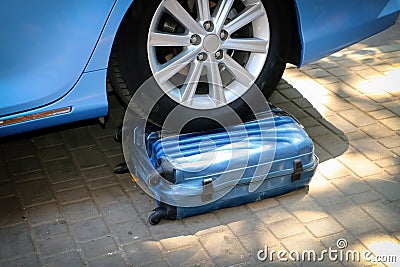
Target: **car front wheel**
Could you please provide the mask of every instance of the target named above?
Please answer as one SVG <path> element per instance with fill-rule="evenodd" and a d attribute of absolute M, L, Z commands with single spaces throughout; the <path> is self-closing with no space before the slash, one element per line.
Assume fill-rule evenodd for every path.
<path fill-rule="evenodd" d="M 261 90 L 265 97 L 269 97 L 277 85 L 283 73 L 289 51 L 291 31 L 290 19 L 284 9 L 275 0 L 169 0 L 157 1 L 135 0 L 123 21 L 116 37 L 109 66 L 109 76 L 111 84 L 124 101 L 128 103 L 133 94 L 148 78 L 153 77 L 165 95 L 159 100 L 148 119 L 153 123 L 161 126 L 169 112 L 179 105 L 199 117 L 206 117 L 211 111 L 214 118 L 227 116 L 232 108 L 241 118 L 247 116 L 251 111 L 246 103 L 241 98 L 247 95 L 251 101 L 252 90 Z M 205 120 L 199 119 L 190 125 L 194 130 L 214 127 Z M 140 115 L 141 103 L 137 103 L 133 106 Z"/>

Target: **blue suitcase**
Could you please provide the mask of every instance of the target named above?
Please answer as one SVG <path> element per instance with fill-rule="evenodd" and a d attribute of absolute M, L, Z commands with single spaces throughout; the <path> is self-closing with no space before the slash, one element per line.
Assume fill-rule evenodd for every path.
<path fill-rule="evenodd" d="M 147 152 L 151 163 L 157 171 L 146 177 L 147 181 L 141 181 L 149 187 L 158 202 L 159 206 L 148 215 L 149 224 L 157 224 L 163 219 L 175 220 L 224 208 L 238 206 L 283 194 L 306 186 L 310 181 L 318 164 L 318 159 L 314 153 L 313 143 L 301 125 L 295 118 L 278 108 L 271 106 L 271 112 L 257 115 L 257 120 L 251 120 L 241 125 L 231 126 L 221 129 L 178 135 L 162 136 L 160 131 L 148 132 L 146 139 Z M 144 177 L 140 173 L 140 165 L 136 169 L 137 177 Z"/>

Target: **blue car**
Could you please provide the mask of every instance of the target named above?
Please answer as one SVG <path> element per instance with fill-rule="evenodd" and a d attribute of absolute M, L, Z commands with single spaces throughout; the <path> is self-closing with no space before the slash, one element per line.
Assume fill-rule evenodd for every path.
<path fill-rule="evenodd" d="M 317 60 L 381 31 L 394 24 L 399 14 L 400 0 L 167 0 L 85 0 L 56 1 L 52 0 L 3 0 L 0 12 L 1 47 L 0 52 L 0 136 L 4 136 L 75 121 L 107 116 L 108 108 L 106 84 L 110 84 L 126 104 L 144 81 L 153 76 L 164 94 L 148 119 L 158 125 L 163 123 L 166 114 L 176 106 L 180 105 L 199 114 L 209 110 L 219 115 L 218 109 L 229 106 L 239 114 L 248 112 L 240 97 L 254 90 L 261 90 L 266 97 L 270 96 L 278 83 L 288 62 L 301 66 Z M 135 103 L 134 107 L 140 113 L 143 103 Z"/>

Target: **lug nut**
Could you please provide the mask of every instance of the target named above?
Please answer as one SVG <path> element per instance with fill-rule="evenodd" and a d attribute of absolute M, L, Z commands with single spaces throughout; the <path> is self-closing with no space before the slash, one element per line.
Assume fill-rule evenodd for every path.
<path fill-rule="evenodd" d="M 200 61 L 205 61 L 207 58 L 207 54 L 203 52 L 201 53 L 199 53 L 197 57 L 197 60 Z"/>
<path fill-rule="evenodd" d="M 205 30 L 209 32 L 213 31 L 214 27 L 213 23 L 210 21 L 206 21 L 206 23 L 205 21 L 203 25 L 205 29 Z"/>
<path fill-rule="evenodd" d="M 229 35 L 227 31 L 223 30 L 222 30 L 220 34 L 220 38 L 223 42 L 224 41 L 228 38 Z"/>
<path fill-rule="evenodd" d="M 218 60 L 221 60 L 223 57 L 223 51 L 222 50 L 218 50 L 215 54 L 215 58 Z"/>
<path fill-rule="evenodd" d="M 201 42 L 201 37 L 199 35 L 195 34 L 193 35 L 192 35 L 190 39 L 190 43 L 193 45 L 199 45 Z"/>

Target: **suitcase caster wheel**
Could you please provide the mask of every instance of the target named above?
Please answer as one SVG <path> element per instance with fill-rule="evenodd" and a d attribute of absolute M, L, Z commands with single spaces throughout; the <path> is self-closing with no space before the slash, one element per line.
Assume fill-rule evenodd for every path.
<path fill-rule="evenodd" d="M 166 210 L 159 208 L 157 208 L 155 209 L 149 213 L 148 218 L 148 222 L 152 225 L 157 225 L 162 219 L 166 217 Z"/>
<path fill-rule="evenodd" d="M 148 222 L 152 225 L 157 225 L 161 220 L 162 219 L 160 215 L 157 211 L 153 211 L 149 213 L 148 218 Z"/>

